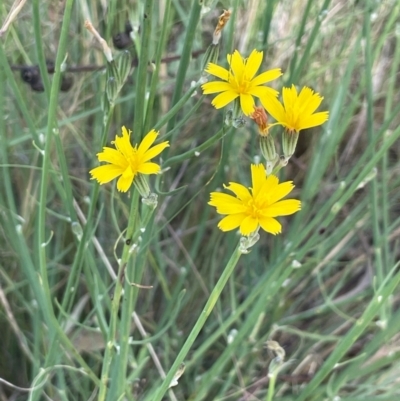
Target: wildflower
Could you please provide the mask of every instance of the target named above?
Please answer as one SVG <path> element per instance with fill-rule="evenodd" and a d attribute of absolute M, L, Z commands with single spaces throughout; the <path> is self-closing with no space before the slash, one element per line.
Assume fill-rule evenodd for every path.
<path fill-rule="evenodd" d="M 248 59 L 244 59 L 237 50 L 232 55 L 228 55 L 227 59 L 230 67 L 229 71 L 222 67 L 213 63 L 209 63 L 205 71 L 210 74 L 219 78 L 223 81 L 218 81 L 208 82 L 202 85 L 204 94 L 220 93 L 213 99 L 212 103 L 216 109 L 222 108 L 239 97 L 240 101 L 240 106 L 243 112 L 247 116 L 254 112 L 254 101 L 253 96 L 258 97 L 265 108 L 270 99 L 277 98 L 278 92 L 271 88 L 262 85 L 277 78 L 282 75 L 280 68 L 267 71 L 255 76 L 261 64 L 263 57 L 263 52 L 253 50 Z"/>
<path fill-rule="evenodd" d="M 90 171 L 92 178 L 97 180 L 101 184 L 105 184 L 118 177 L 117 186 L 118 191 L 127 192 L 133 183 L 137 186 L 143 197 L 148 196 L 150 192 L 142 175 L 157 174 L 161 170 L 158 164 L 148 161 L 162 152 L 165 148 L 169 146 L 168 141 L 163 142 L 151 148 L 158 135 L 156 131 L 152 130 L 145 136 L 140 144 L 133 147 L 130 142 L 130 137 L 131 131 L 128 131 L 123 125 L 122 130 L 122 137 L 116 135 L 115 140 L 111 142 L 117 148 L 104 147 L 102 152 L 97 153 L 98 161 L 110 163 L 95 168 Z"/>
<path fill-rule="evenodd" d="M 294 132 L 298 132 L 301 130 L 321 125 L 328 120 L 329 114 L 327 111 L 315 113 L 315 111 L 320 105 L 323 99 L 318 93 L 307 87 L 303 87 L 299 94 L 298 93 L 294 85 L 290 88 L 283 88 L 282 92 L 283 106 L 277 98 L 272 98 L 265 106 L 265 107 L 269 114 L 275 118 L 276 123 L 285 127 L 287 131 Z"/>
<path fill-rule="evenodd" d="M 223 186 L 227 189 L 233 192 L 235 196 L 218 192 L 212 192 L 209 205 L 216 207 L 217 213 L 227 215 L 219 222 L 218 227 L 223 231 L 228 231 L 233 230 L 239 227 L 240 233 L 244 236 L 249 236 L 255 232 L 261 227 L 265 231 L 275 235 L 281 232 L 281 225 L 274 217 L 295 214 L 301 207 L 301 201 L 293 199 L 280 200 L 291 192 L 294 186 L 291 182 L 286 182 L 279 184 L 278 178 L 273 175 L 266 176 L 266 172 L 263 164 L 251 165 L 252 183 L 252 187 L 250 191 L 244 186 L 238 183 L 231 182 L 228 186 Z"/>
<path fill-rule="evenodd" d="M 283 106 L 276 98 L 272 98 L 266 106 L 267 111 L 274 117 L 277 122 L 271 125 L 281 125 L 285 127 L 285 132 L 283 133 L 282 148 L 286 162 L 290 159 L 294 152 L 296 147 L 300 130 L 309 128 L 321 125 L 328 120 L 329 115 L 329 111 L 314 113 L 321 103 L 323 99 L 318 93 L 314 93 L 313 90 L 307 87 L 303 87 L 299 94 L 293 84 L 291 88 L 283 88 L 282 92 Z"/>

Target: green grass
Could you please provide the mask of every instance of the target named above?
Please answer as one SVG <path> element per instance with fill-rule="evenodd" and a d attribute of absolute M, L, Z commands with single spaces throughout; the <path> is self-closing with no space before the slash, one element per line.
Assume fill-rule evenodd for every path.
<path fill-rule="evenodd" d="M 27 2 L 0 41 L 0 256 L 0 401 L 7 400 L 247 400 L 349 400 L 396 400 L 400 395 L 399 311 L 400 153 L 399 128 L 400 6 L 396 1 L 272 0 L 204 2 L 175 0 L 128 2 L 109 0 L 107 11 L 99 1 L 34 2 Z M 248 254 L 237 252 L 238 233 L 223 233 L 216 227 L 220 218 L 208 204 L 209 194 L 231 181 L 250 185 L 249 165 L 261 159 L 256 125 L 249 119 L 243 128 L 228 128 L 223 124 L 227 108 L 216 110 L 199 86 L 203 53 L 210 44 L 217 19 L 225 7 L 233 13 L 222 34 L 218 63 L 226 67 L 226 55 L 237 49 L 246 56 L 254 49 L 265 51 L 262 70 L 281 67 L 285 75 L 273 84 L 279 91 L 283 85 L 309 86 L 325 97 L 320 109 L 331 112 L 324 126 L 302 131 L 294 156 L 279 173 L 281 179 L 295 182 L 294 197 L 302 200 L 302 211 L 282 219 L 283 233 L 275 237 L 264 232 Z M 152 128 L 160 131 L 160 141 L 169 140 L 171 146 L 161 154 L 163 174 L 149 180 L 153 191 L 159 193 L 156 210 L 139 202 L 137 192 L 119 193 L 114 183 L 101 186 L 90 180 L 89 170 L 98 165 L 96 154 L 120 132 L 122 124 L 132 130 L 135 144 Z M 128 19 L 135 32 L 129 52 L 138 62 L 111 104 L 104 95 L 114 70 L 80 68 L 107 64 L 101 49 L 83 25 L 87 17 L 111 47 L 113 35 L 123 30 Z M 21 78 L 17 65 L 38 65 L 43 73 L 50 58 L 55 64 L 55 74 L 43 75 L 44 92 L 34 92 Z M 182 360 L 186 368 L 176 387 L 166 390 Z M 266 345 L 272 339 L 286 352 L 280 361 Z M 0 21 L 4 21 L 14 1 L 8 0 L 0 4 Z M 65 74 L 75 80 L 68 92 L 58 90 Z M 116 65 L 123 59 L 123 52 L 113 49 Z M 65 63 L 70 71 L 61 74 L 60 66 Z"/>

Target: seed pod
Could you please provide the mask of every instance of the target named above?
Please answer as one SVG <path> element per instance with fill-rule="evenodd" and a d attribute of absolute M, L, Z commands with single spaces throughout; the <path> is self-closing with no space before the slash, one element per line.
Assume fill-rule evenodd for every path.
<path fill-rule="evenodd" d="M 122 50 L 132 45 L 132 40 L 129 34 L 125 32 L 120 32 L 113 36 L 113 43 L 116 48 Z"/>
<path fill-rule="evenodd" d="M 44 90 L 44 86 L 41 80 L 41 79 L 31 84 L 31 89 L 34 91 L 39 92 L 43 92 Z"/>
<path fill-rule="evenodd" d="M 31 85 L 36 83 L 41 80 L 39 68 L 36 66 L 27 66 L 21 69 L 21 77 L 24 82 L 31 84 Z"/>
<path fill-rule="evenodd" d="M 61 80 L 60 86 L 60 90 L 64 92 L 68 92 L 72 87 L 74 82 L 73 76 L 69 74 L 70 75 L 62 75 Z"/>
<path fill-rule="evenodd" d="M 50 60 L 46 60 L 46 62 L 47 70 L 49 74 L 53 74 L 55 71 L 55 65 L 54 61 Z"/>

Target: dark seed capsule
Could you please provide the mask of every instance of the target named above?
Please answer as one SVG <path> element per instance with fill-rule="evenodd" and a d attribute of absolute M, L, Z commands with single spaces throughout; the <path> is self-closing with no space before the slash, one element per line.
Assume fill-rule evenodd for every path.
<path fill-rule="evenodd" d="M 130 36 L 130 35 L 125 32 L 121 32 L 114 35 L 113 39 L 113 43 L 116 48 L 122 50 L 132 45 L 132 40 Z"/>
<path fill-rule="evenodd" d="M 37 66 L 25 66 L 21 71 L 21 77 L 23 81 L 32 85 L 38 82 L 41 82 L 41 79 L 39 69 Z"/>
<path fill-rule="evenodd" d="M 61 78 L 60 90 L 64 92 L 65 92 L 69 91 L 72 87 L 74 82 L 73 76 L 71 75 L 63 75 Z"/>
<path fill-rule="evenodd" d="M 44 91 L 44 87 L 42 81 L 40 80 L 38 81 L 37 81 L 33 83 L 31 83 L 31 89 L 34 91 L 38 92 L 42 92 Z"/>
<path fill-rule="evenodd" d="M 125 33 L 129 35 L 133 30 L 132 26 L 129 20 L 127 22 L 126 20 L 125 27 Z"/>
<path fill-rule="evenodd" d="M 55 65 L 54 61 L 50 60 L 46 60 L 46 62 L 47 70 L 49 74 L 53 74 L 55 71 Z"/>

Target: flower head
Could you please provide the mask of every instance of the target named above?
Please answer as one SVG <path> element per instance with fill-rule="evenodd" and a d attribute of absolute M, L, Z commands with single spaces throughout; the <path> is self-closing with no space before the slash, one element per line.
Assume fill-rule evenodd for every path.
<path fill-rule="evenodd" d="M 235 196 L 218 192 L 212 192 L 209 204 L 216 207 L 217 213 L 227 215 L 219 222 L 218 227 L 223 231 L 229 231 L 239 227 L 241 235 L 248 236 L 253 233 L 261 227 L 265 231 L 275 235 L 281 232 L 281 225 L 274 217 L 295 214 L 301 207 L 301 201 L 293 199 L 280 200 L 291 192 L 294 186 L 291 182 L 286 182 L 279 184 L 278 178 L 273 175 L 266 176 L 266 172 L 263 164 L 251 165 L 252 185 L 251 190 L 240 184 L 232 182 L 225 188 L 233 192 Z"/>
<path fill-rule="evenodd" d="M 304 86 L 298 95 L 296 88 L 293 84 L 291 88 L 283 88 L 282 92 L 283 104 L 276 98 L 272 98 L 265 106 L 265 107 L 269 114 L 275 118 L 276 122 L 275 124 L 279 124 L 285 127 L 288 132 L 298 132 L 303 129 L 314 127 L 322 124 L 329 119 L 329 111 L 314 113 L 321 103 L 323 99 L 318 93 L 314 93 L 313 90 Z"/>
<path fill-rule="evenodd" d="M 122 137 L 116 135 L 115 140 L 110 143 L 115 144 L 115 149 L 108 147 L 104 147 L 102 152 L 97 153 L 98 161 L 110 163 L 95 168 L 90 171 L 92 178 L 97 180 L 101 184 L 105 184 L 118 177 L 117 186 L 118 191 L 127 192 L 137 176 L 140 174 L 146 175 L 151 174 L 156 174 L 161 170 L 158 164 L 148 161 L 163 151 L 169 145 L 168 141 L 163 142 L 155 146 L 151 147 L 158 135 L 157 131 L 152 130 L 145 136 L 139 145 L 132 146 L 130 140 L 131 131 L 128 131 L 123 125 L 122 130 Z"/>
<path fill-rule="evenodd" d="M 258 97 L 265 108 L 271 98 L 276 98 L 278 92 L 273 89 L 262 85 L 277 78 L 282 75 L 280 68 L 267 71 L 255 76 L 262 62 L 263 57 L 263 53 L 253 50 L 248 59 L 244 59 L 237 50 L 233 54 L 227 56 L 230 69 L 228 70 L 214 63 L 209 63 L 205 71 L 210 74 L 219 78 L 223 81 L 218 81 L 208 82 L 202 85 L 204 94 L 220 93 L 213 99 L 212 103 L 217 109 L 222 108 L 239 97 L 242 111 L 247 116 L 253 113 L 255 104 L 252 96 Z"/>

